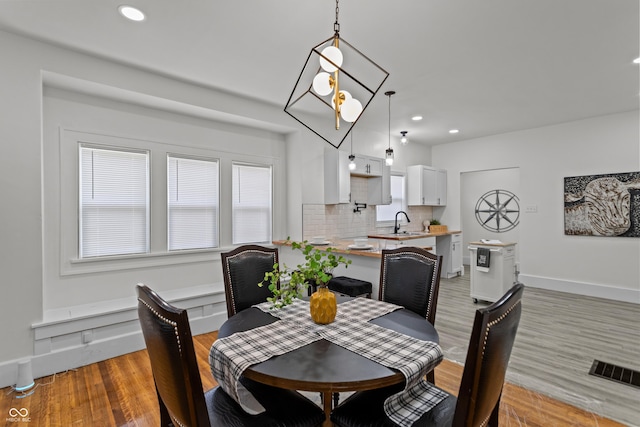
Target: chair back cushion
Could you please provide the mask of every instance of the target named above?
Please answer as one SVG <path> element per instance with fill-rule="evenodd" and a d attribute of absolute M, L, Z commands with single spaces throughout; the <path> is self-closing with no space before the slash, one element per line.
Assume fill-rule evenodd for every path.
<path fill-rule="evenodd" d="M 516 284 L 498 301 L 486 308 L 477 310 L 474 322 L 459 392 L 454 421 L 454 425 L 467 426 L 485 425 L 491 416 L 497 418 L 499 403 L 509 360 L 515 339 L 521 315 L 521 300 L 524 288 L 523 284 Z"/>
<path fill-rule="evenodd" d="M 435 320 L 435 316 L 438 294 L 442 260 L 442 256 L 437 256 L 421 248 L 411 247 L 382 250 L 379 298 L 384 301 L 402 306 L 426 318 L 433 324 Z"/>
<path fill-rule="evenodd" d="M 176 308 L 167 303 L 151 289 L 143 285 L 138 285 L 138 314 L 152 369 L 154 379 L 161 406 L 165 407 L 174 425 L 209 426 L 208 412 L 204 397 L 202 383 L 198 369 L 186 310 Z"/>
<path fill-rule="evenodd" d="M 259 288 L 258 283 L 263 281 L 265 273 L 273 270 L 273 265 L 278 262 L 278 252 L 276 248 L 268 248 L 256 245 L 244 245 L 226 253 L 221 253 L 228 315 L 230 317 L 240 311 L 262 302 L 272 295 L 267 284 Z"/>

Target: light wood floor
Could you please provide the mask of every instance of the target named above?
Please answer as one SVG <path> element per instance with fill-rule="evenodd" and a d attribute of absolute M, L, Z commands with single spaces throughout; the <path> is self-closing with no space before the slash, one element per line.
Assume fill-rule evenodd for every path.
<path fill-rule="evenodd" d="M 32 427 L 105 426 L 157 426 L 159 422 L 158 406 L 149 362 L 146 351 L 139 351 L 64 373 L 38 379 L 35 391 L 29 396 L 21 397 L 9 388 L 0 390 L 0 424 L 7 427 L 26 426 Z M 500 419 L 501 426 L 553 427 L 558 426 L 589 426 L 610 427 L 623 425 L 511 384 L 506 384 L 503 394 Z M 214 332 L 193 337 L 204 388 L 209 389 L 215 385 L 208 366 L 208 350 L 218 334 Z M 441 388 L 456 394 L 463 368 L 459 365 L 445 360 L 436 370 L 436 382 Z M 20 421 L 12 420 L 9 414 L 12 408 L 28 411 L 28 420 Z"/>
<path fill-rule="evenodd" d="M 640 389 L 589 375 L 589 371 L 594 359 L 640 371 L 640 305 L 527 287 L 525 282 L 522 315 L 507 373 L 507 381 L 572 405 L 631 426 L 640 427 Z M 468 270 L 467 275 L 450 280 L 442 279 L 435 324 L 446 359 L 464 363 L 475 310 L 489 304 L 480 302 L 474 305 L 471 296 Z"/>

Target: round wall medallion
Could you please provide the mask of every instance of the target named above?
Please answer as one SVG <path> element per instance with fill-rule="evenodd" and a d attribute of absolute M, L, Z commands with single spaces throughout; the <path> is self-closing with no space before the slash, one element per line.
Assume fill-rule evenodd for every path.
<path fill-rule="evenodd" d="M 481 226 L 486 229 L 493 232 L 505 232 L 511 230 L 517 226 L 519 222 L 519 215 L 520 211 L 518 197 L 512 192 L 505 190 L 492 190 L 482 195 L 479 199 L 476 205 L 475 210 L 476 219 Z"/>

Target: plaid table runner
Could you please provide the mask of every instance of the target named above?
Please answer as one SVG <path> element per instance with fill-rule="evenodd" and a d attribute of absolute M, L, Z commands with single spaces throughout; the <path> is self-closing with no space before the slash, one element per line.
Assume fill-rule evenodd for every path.
<path fill-rule="evenodd" d="M 442 361 L 443 355 L 439 345 L 433 342 L 419 340 L 397 332 L 367 322 L 337 321 L 333 327 L 321 331 L 320 336 L 333 343 L 385 366 L 396 369 L 402 372 L 406 379 L 406 386 L 403 391 L 391 396 L 385 401 L 384 408 L 388 417 L 400 426 L 410 426 L 425 413 L 448 395 L 428 383 L 423 377 Z"/>
<path fill-rule="evenodd" d="M 340 306 L 335 319 L 349 318 L 355 321 L 363 322 L 367 322 L 372 319 L 382 316 L 396 310 L 404 308 L 397 305 L 381 301 L 365 298 L 355 298 L 338 305 Z M 298 325 L 315 332 L 319 332 L 334 324 L 322 325 L 316 324 L 311 318 L 309 312 L 309 302 L 297 298 L 293 303 L 282 308 L 276 309 L 272 308 L 272 304 L 268 302 L 261 303 L 253 306 L 282 320 L 294 322 Z"/>
<path fill-rule="evenodd" d="M 242 385 L 239 381 L 240 376 L 250 366 L 269 359 L 274 356 L 284 354 L 322 338 L 318 334 L 299 328 L 292 328 L 290 323 L 280 321 L 247 331 L 236 333 L 228 337 L 217 339 L 211 347 L 209 355 L 209 362 L 213 376 L 226 393 L 242 406 L 247 413 L 254 414 L 263 412 L 264 408 L 257 401 Z"/>
<path fill-rule="evenodd" d="M 340 305 L 335 321 L 327 325 L 318 325 L 310 318 L 308 301 L 296 300 L 291 304 L 280 309 L 272 309 L 270 303 L 264 303 L 253 306 L 282 320 L 248 331 L 236 333 L 228 337 L 218 339 L 211 348 L 209 359 L 213 375 L 224 390 L 248 412 L 253 414 L 261 412 L 265 409 L 246 391 L 238 381 L 243 371 L 251 365 L 291 351 L 322 338 L 387 367 L 397 369 L 405 375 L 407 385 L 403 391 L 392 396 L 385 401 L 385 412 L 393 421 L 402 426 L 408 426 L 442 400 L 447 395 L 426 382 L 423 377 L 439 363 L 443 357 L 440 347 L 436 343 L 420 340 L 367 322 L 373 319 L 403 307 L 376 300 L 355 298 Z"/>

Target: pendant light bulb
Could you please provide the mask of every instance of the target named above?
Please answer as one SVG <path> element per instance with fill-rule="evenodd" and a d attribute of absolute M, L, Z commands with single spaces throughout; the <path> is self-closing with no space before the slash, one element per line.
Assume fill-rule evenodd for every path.
<path fill-rule="evenodd" d="M 388 109 L 389 113 L 388 124 L 388 131 L 389 145 L 385 152 L 385 165 L 389 166 L 393 165 L 394 157 L 394 152 L 391 146 L 391 125 L 390 127 L 391 119 L 391 96 L 395 94 L 395 91 L 388 91 L 384 94 L 389 97 Z"/>
<path fill-rule="evenodd" d="M 349 159 L 350 161 L 348 167 L 350 171 L 352 171 L 356 169 L 355 157 L 353 153 L 353 136 L 354 130 L 351 131 L 350 140 L 351 145 Z"/>
<path fill-rule="evenodd" d="M 385 155 L 385 163 L 388 167 L 389 166 L 393 165 L 394 158 L 394 154 L 393 149 L 390 148 L 386 150 Z"/>
<path fill-rule="evenodd" d="M 399 132 L 402 134 L 401 140 L 400 140 L 402 145 L 406 145 L 408 142 L 408 138 L 407 140 L 406 134 L 409 132 L 407 131 L 403 131 Z"/>
<path fill-rule="evenodd" d="M 348 166 L 351 171 L 355 170 L 356 169 L 355 156 L 352 154 L 348 156 L 350 161 Z"/>

